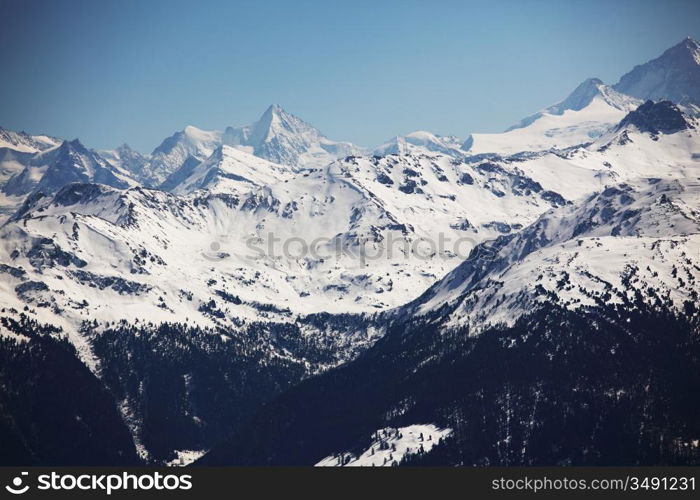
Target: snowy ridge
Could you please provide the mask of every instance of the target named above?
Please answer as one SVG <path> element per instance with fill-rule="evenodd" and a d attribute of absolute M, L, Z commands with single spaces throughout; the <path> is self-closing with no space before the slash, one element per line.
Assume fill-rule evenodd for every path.
<path fill-rule="evenodd" d="M 562 116 L 567 110 L 576 111 L 580 111 L 590 105 L 594 99 L 598 99 L 610 106 L 620 110 L 631 111 L 637 105 L 641 103 L 640 101 L 618 92 L 606 85 L 599 78 L 589 78 L 580 84 L 566 99 L 522 120 L 517 124 L 506 130 L 506 132 L 520 128 L 526 127 L 545 115 L 545 114 Z"/>
<path fill-rule="evenodd" d="M 59 142 L 0 130 L 4 143 L 15 147 L 0 147 L 1 207 L 8 217 L 12 208 L 21 205 L 0 228 L 0 301 L 7 314 L 61 327 L 93 374 L 102 375 L 107 363 L 112 363 L 111 383 L 120 383 L 122 374 L 148 379 L 150 365 L 137 366 L 122 340 L 149 337 L 155 343 L 196 337 L 206 366 L 216 350 L 235 380 L 259 375 L 271 389 L 335 367 L 369 348 L 400 319 L 417 328 L 428 324 L 435 334 L 480 330 L 495 325 L 509 325 L 545 304 L 584 313 L 588 306 L 620 304 L 631 310 L 645 302 L 673 312 L 695 314 L 700 286 L 700 121 L 682 112 L 690 107 L 666 101 L 643 103 L 590 78 L 561 102 L 527 118 L 504 134 L 474 134 L 461 149 L 459 140 L 422 131 L 394 138 L 369 154 L 354 145 L 329 140 L 315 128 L 274 105 L 254 124 L 219 132 L 188 127 L 165 140 L 149 157 L 124 146 L 103 153 L 85 148 L 78 140 Z M 394 465 L 416 453 L 425 453 L 453 431 L 430 424 L 379 430 L 364 443 L 321 460 L 317 465 Z M 181 415 L 191 438 L 154 451 L 143 434 L 148 411 L 140 385 L 126 382 L 131 391 L 117 405 L 142 457 L 185 465 L 213 443 L 199 437 L 199 414 L 185 407 Z M 183 400 L 191 404 L 191 370 L 186 364 L 178 375 Z M 171 344 L 163 366 L 189 348 Z M 435 344 L 419 344 L 425 361 L 433 358 Z M 690 40 L 672 54 L 696 54 Z M 227 371 L 220 384 L 219 389 L 231 389 Z M 429 415 L 407 421 L 438 422 Z M 169 437 L 181 431 L 172 425 Z"/>
<path fill-rule="evenodd" d="M 633 70 L 622 76 L 620 80 L 614 87 L 618 91 L 645 100 L 655 100 L 668 99 L 675 103 L 697 109 L 700 104 L 700 44 L 695 40 L 689 37 L 678 44 L 668 49 L 660 56 L 644 64 L 636 66 Z"/>
<path fill-rule="evenodd" d="M 553 152 L 487 160 L 476 157 L 457 158 L 434 153 L 345 158 L 323 168 L 298 171 L 271 163 L 228 146 L 219 147 L 207 160 L 196 165 L 171 194 L 139 188 L 124 190 L 91 184 L 74 184 L 61 189 L 53 196 L 33 197 L 3 230 L 2 262 L 25 271 L 22 279 L 10 278 L 2 291 L 5 302 L 19 309 L 27 302 L 44 305 L 37 312 L 42 320 L 77 326 L 86 316 L 108 321 L 148 317 L 157 322 L 175 321 L 184 317 L 204 326 L 239 320 L 293 321 L 296 315 L 319 312 L 366 313 L 398 307 L 415 299 L 463 261 L 472 247 L 487 240 L 518 241 L 533 233 L 528 226 L 553 207 L 573 221 L 587 217 L 576 200 L 625 181 L 632 193 L 687 184 L 697 170 L 698 129 L 688 117 L 688 128 L 671 133 L 640 131 L 635 123 L 625 123 L 586 147 L 575 148 L 563 154 Z M 457 297 L 437 293 L 421 311 L 427 311 L 455 301 Z M 313 251 L 300 252 L 299 243 L 281 246 L 293 241 L 318 244 Z M 565 245 L 568 240 L 546 235 L 547 243 Z M 489 267 L 488 272 L 500 273 L 504 269 Z M 650 194 L 641 197 L 640 205 L 649 201 Z M 659 180 L 649 189 L 649 177 Z M 597 246 L 584 247 L 594 255 Z M 445 278 L 454 283 L 454 272 Z"/>
<path fill-rule="evenodd" d="M 237 298 L 226 306 L 232 318 L 259 318 L 261 313 L 255 304 L 273 304 L 280 309 L 307 313 L 319 311 L 365 312 L 399 305 L 414 297 L 459 262 L 460 256 L 448 251 L 443 255 L 404 253 L 404 249 L 423 238 L 438 242 L 441 233 L 455 241 L 466 236 L 474 243 L 514 229 L 515 220 L 504 224 L 508 213 L 520 212 L 523 225 L 562 200 L 515 171 L 488 164 L 467 165 L 448 157 L 353 158 L 289 179 L 286 170 L 224 146 L 212 160 L 213 171 L 237 172 L 237 178 L 220 177 L 216 189 L 199 192 L 198 179 L 207 178 L 209 170 L 196 171 L 192 184 L 183 184 L 183 192 L 195 187 L 192 195 L 180 196 L 139 188 L 122 191 L 99 185 L 75 184 L 65 187 L 54 196 L 32 199 L 11 223 L 3 228 L 3 260 L 21 267 L 48 287 L 7 301 L 19 305 L 30 297 L 37 303 L 44 297 L 63 316 L 78 321 L 88 316 L 106 320 L 131 319 L 147 316 L 154 320 L 173 321 L 184 316 L 206 325 L 214 321 L 209 313 L 198 309 L 212 299 L 221 301 L 221 290 Z M 296 250 L 266 254 L 269 234 L 282 241 L 303 237 L 305 241 L 324 239 L 316 254 L 298 255 Z M 271 175 L 270 167 L 280 168 L 278 180 L 262 187 L 242 181 L 240 158 L 258 163 L 262 170 L 248 170 L 246 175 Z M 92 284 L 109 283 L 108 288 L 93 297 Z M 386 248 L 387 241 L 393 241 L 392 253 L 372 255 Z M 47 320 L 55 320 L 49 306 L 40 314 Z M 13 295 L 18 282 L 10 283 L 6 293 Z M 269 312 L 266 317 L 284 319 L 287 315 Z M 72 307 L 88 296 L 88 306 Z M 262 251 L 251 252 L 251 241 Z M 67 288 L 64 273 L 75 288 Z M 57 260 L 69 266 L 64 272 Z M 338 244 L 343 252 L 333 253 Z"/>
<path fill-rule="evenodd" d="M 267 161 L 226 145 L 217 148 L 209 158 L 197 165 L 189 172 L 179 172 L 184 178 L 169 190 L 176 194 L 190 194 L 197 190 L 207 190 L 213 193 L 226 193 L 240 195 L 246 194 L 255 189 L 289 179 L 292 177 L 290 168 Z M 179 176 L 177 172 L 173 177 Z"/>
<path fill-rule="evenodd" d="M 453 136 L 439 136 L 427 131 L 416 131 L 403 136 L 396 136 L 373 150 L 372 154 L 379 156 L 385 156 L 391 154 L 396 154 L 398 155 L 412 153 L 439 153 L 451 156 L 459 157 L 465 154 L 461 148 L 462 140 Z"/>
<path fill-rule="evenodd" d="M 502 322 L 510 324 L 539 301 L 552 299 L 572 309 L 599 302 L 614 303 L 633 299 L 637 293 L 651 301 L 658 297 L 679 311 L 700 292 L 700 282 L 696 278 L 700 262 L 700 183 L 695 179 L 664 181 L 649 178 L 647 187 L 633 188 L 627 185 L 609 188 L 578 205 L 559 208 L 542 216 L 536 223 L 516 235 L 500 238 L 487 247 L 480 247 L 470 260 L 461 265 L 408 308 L 421 315 L 440 310 L 447 324 L 469 324 L 479 329 Z"/>
<path fill-rule="evenodd" d="M 0 149 L 6 148 L 15 151 L 26 153 L 35 153 L 56 147 L 62 142 L 55 138 L 44 135 L 30 135 L 24 132 L 16 132 L 0 127 Z"/>
<path fill-rule="evenodd" d="M 149 158 L 134 150 L 128 144 L 124 144 L 113 150 L 102 150 L 96 151 L 98 154 L 114 166 L 126 172 L 136 180 L 142 184 L 147 183 L 146 174 L 144 170 L 148 167 Z"/>
<path fill-rule="evenodd" d="M 125 188 L 136 184 L 127 173 L 113 166 L 95 152 L 87 149 L 77 140 L 71 141 L 65 141 L 58 147 L 36 155 L 27 160 L 27 164 L 24 169 L 8 179 L 3 189 L 5 193 L 13 195 L 26 195 L 32 192 L 54 193 L 67 184 L 74 182 L 92 182 L 101 183 L 120 188 Z"/>
<path fill-rule="evenodd" d="M 499 134 L 472 134 L 464 143 L 463 148 L 473 154 L 496 153 L 505 155 L 526 151 L 540 151 L 552 149 L 563 149 L 592 141 L 617 123 L 630 111 L 640 104 L 640 100 L 618 93 L 598 79 L 593 78 L 585 81 L 580 85 L 564 100 L 524 119 L 518 124 Z"/>

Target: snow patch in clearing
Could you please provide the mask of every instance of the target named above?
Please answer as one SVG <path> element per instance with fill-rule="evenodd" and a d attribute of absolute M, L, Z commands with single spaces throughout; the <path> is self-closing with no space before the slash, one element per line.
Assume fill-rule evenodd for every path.
<path fill-rule="evenodd" d="M 315 466 L 320 467 L 357 467 L 390 466 L 399 465 L 405 457 L 419 453 L 429 453 L 431 449 L 443 439 L 452 434 L 452 428 L 441 429 L 432 424 L 418 424 L 400 428 L 386 428 L 376 431 L 372 438 L 371 446 L 358 456 L 348 452 L 338 453 L 327 457 L 318 462 Z"/>
<path fill-rule="evenodd" d="M 175 450 L 177 457 L 174 459 L 166 463 L 166 465 L 176 467 L 181 467 L 186 466 L 192 463 L 201 457 L 205 454 L 207 450 Z"/>

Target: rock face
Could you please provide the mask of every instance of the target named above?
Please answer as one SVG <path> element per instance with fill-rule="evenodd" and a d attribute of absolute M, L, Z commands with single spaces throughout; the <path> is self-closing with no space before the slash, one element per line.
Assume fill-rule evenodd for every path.
<path fill-rule="evenodd" d="M 677 106 L 669 101 L 662 101 L 655 103 L 652 101 L 647 101 L 635 110 L 629 113 L 621 122 L 618 129 L 621 129 L 629 125 L 634 125 L 638 130 L 656 135 L 660 133 L 670 134 L 693 127 L 684 116 Z"/>
<path fill-rule="evenodd" d="M 677 104 L 688 106 L 700 106 L 700 44 L 695 40 L 689 37 L 678 44 L 665 51 L 661 56 L 644 64 L 637 66 L 631 71 L 623 76 L 614 87 L 616 91 L 645 100 L 669 100 Z"/>

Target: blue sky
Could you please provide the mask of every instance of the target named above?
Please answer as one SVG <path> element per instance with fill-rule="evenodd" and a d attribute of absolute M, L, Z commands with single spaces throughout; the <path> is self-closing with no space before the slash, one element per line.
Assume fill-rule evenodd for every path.
<path fill-rule="evenodd" d="M 566 96 L 581 80 L 594 75 L 611 84 L 632 67 L 649 60 L 688 35 L 700 40 L 700 1 L 656 1 L 425 1 L 353 0 L 349 2 L 293 1 L 156 1 L 0 0 L 0 45 L 3 63 L 0 79 L 0 126 L 82 140 L 89 147 L 106 148 L 127 142 L 141 151 L 150 151 L 166 136 L 189 124 L 210 130 L 254 122 L 270 103 L 277 103 L 322 130 L 328 137 L 372 147 L 395 135 L 419 129 L 462 136 L 475 132 L 500 131 L 525 116 Z"/>

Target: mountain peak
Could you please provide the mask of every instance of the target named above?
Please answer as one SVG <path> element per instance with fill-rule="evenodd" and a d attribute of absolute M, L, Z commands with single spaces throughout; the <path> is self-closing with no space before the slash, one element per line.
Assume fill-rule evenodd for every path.
<path fill-rule="evenodd" d="M 666 50 L 658 59 L 666 58 L 667 59 L 675 59 L 677 63 L 681 63 L 689 64 L 691 67 L 695 65 L 700 65 L 700 44 L 694 39 L 692 37 L 688 36 L 680 42 Z"/>
<path fill-rule="evenodd" d="M 679 43 L 663 52 L 660 56 L 644 64 L 639 65 L 623 76 L 613 88 L 619 92 L 646 100 L 668 100 L 681 105 L 700 105 L 700 44 L 691 37 L 687 37 Z"/>
<path fill-rule="evenodd" d="M 271 104 L 267 109 L 264 114 L 286 114 L 286 111 L 278 104 Z"/>
<path fill-rule="evenodd" d="M 458 156 L 463 154 L 461 147 L 461 139 L 451 136 L 440 136 L 428 131 L 421 130 L 402 135 L 398 135 L 393 137 L 388 141 L 373 150 L 372 154 L 376 156 L 385 156 L 391 154 L 408 154 L 417 147 L 431 152 L 440 153 L 452 156 Z"/>
<path fill-rule="evenodd" d="M 64 152 L 76 151 L 80 153 L 88 152 L 87 151 L 78 138 L 71 140 L 64 140 L 61 144 L 59 151 Z"/>
<path fill-rule="evenodd" d="M 196 127 L 192 125 L 187 125 L 183 130 L 184 134 L 187 135 L 197 135 L 205 131 Z"/>
<path fill-rule="evenodd" d="M 295 167 L 325 166 L 338 158 L 359 153 L 362 149 L 352 144 L 333 141 L 325 137 L 318 129 L 282 108 L 279 104 L 271 104 L 257 121 L 249 126 L 237 127 L 227 127 L 222 138 L 223 143 L 277 164 Z"/>
<path fill-rule="evenodd" d="M 601 100 L 610 107 L 627 112 L 635 108 L 641 101 L 622 94 L 604 83 L 601 79 L 594 77 L 589 77 L 581 83 L 562 101 L 525 118 L 515 125 L 507 129 L 506 132 L 521 128 L 527 127 L 545 115 L 554 115 L 561 116 L 567 111 L 580 111 L 587 107 L 596 99 Z M 464 148 L 468 146 L 469 138 Z"/>
<path fill-rule="evenodd" d="M 0 127 L 0 148 L 8 148 L 17 151 L 33 153 L 50 149 L 59 145 L 61 141 L 51 137 L 41 135 L 37 136 L 33 136 L 24 131 L 16 132 L 12 130 Z"/>
<path fill-rule="evenodd" d="M 264 136 L 263 140 L 270 137 L 264 137 L 275 133 L 286 132 L 295 134 L 300 133 L 307 133 L 311 131 L 319 136 L 323 135 L 311 125 L 305 122 L 296 116 L 286 111 L 278 104 L 272 104 L 267 109 L 253 127 L 253 137 L 259 135 Z"/>
<path fill-rule="evenodd" d="M 580 84 L 574 90 L 566 99 L 548 109 L 558 112 L 552 114 L 562 114 L 565 110 L 569 110 L 579 111 L 585 107 L 597 96 L 602 94 L 603 81 L 598 78 L 592 77 L 585 80 Z"/>

